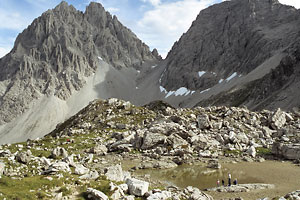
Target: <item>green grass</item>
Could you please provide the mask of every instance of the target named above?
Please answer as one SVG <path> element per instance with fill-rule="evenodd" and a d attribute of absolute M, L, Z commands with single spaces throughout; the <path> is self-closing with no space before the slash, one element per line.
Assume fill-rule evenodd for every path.
<path fill-rule="evenodd" d="M 59 180 L 55 178 L 51 181 L 47 179 L 45 179 L 45 176 L 35 176 L 23 178 L 22 180 L 13 179 L 8 177 L 3 176 L 0 180 L 0 191 L 6 199 L 27 199 L 31 200 L 40 199 L 46 199 L 47 197 L 46 193 L 41 191 L 43 191 L 48 190 L 57 186 L 59 186 L 63 185 L 63 180 Z"/>
<path fill-rule="evenodd" d="M 224 150 L 224 154 L 231 154 L 236 155 L 240 155 L 243 153 L 239 150 Z"/>
<path fill-rule="evenodd" d="M 256 147 L 257 154 L 260 155 L 271 155 L 272 153 L 271 154 L 271 149 L 262 147 L 258 147 L 257 149 Z"/>
<path fill-rule="evenodd" d="M 98 180 L 93 180 L 88 182 L 88 183 L 81 186 L 79 190 L 80 192 L 79 198 L 87 199 L 87 194 L 88 196 L 87 192 L 86 194 L 87 188 L 92 188 L 102 192 L 108 196 L 110 196 L 112 195 L 112 191 L 110 191 L 110 187 L 109 185 L 110 181 L 105 179 L 96 179 Z"/>
<path fill-rule="evenodd" d="M 61 191 L 63 194 L 63 196 L 66 196 L 71 194 L 71 190 L 67 187 L 66 186 L 62 186 L 59 190 L 58 192 L 60 193 Z"/>

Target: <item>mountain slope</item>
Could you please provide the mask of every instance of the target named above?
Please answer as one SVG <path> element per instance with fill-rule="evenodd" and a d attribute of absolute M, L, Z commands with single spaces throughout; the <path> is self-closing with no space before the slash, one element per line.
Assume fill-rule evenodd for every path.
<path fill-rule="evenodd" d="M 72 6 L 63 1 L 55 8 L 44 13 L 17 37 L 13 50 L 0 60 L 0 125 L 0 137 L 13 138 L 20 138 L 24 139 L 43 135 L 53 129 L 55 125 L 65 119 L 66 115 L 70 116 L 86 105 L 95 98 L 101 97 L 105 98 L 113 96 L 124 98 L 125 95 L 119 94 L 121 89 L 135 90 L 135 79 L 137 72 L 143 65 L 158 62 L 159 58 L 156 51 L 150 52 L 149 47 L 139 40 L 135 34 L 121 24 L 115 16 L 111 16 L 99 3 L 91 3 L 83 14 Z M 106 77 L 109 71 L 110 78 L 116 78 L 115 84 L 124 86 L 118 90 L 102 92 L 95 87 L 101 83 L 105 84 L 101 88 L 107 88 L 110 80 Z M 76 102 L 73 97 L 75 94 L 79 95 Z M 19 128 L 12 133 L 13 128 Z M 39 117 L 45 120 L 40 122 Z M 48 126 L 45 121 L 49 122 Z"/>
<path fill-rule="evenodd" d="M 293 99 L 299 95 L 295 90 L 299 87 L 299 74 L 290 72 L 297 72 L 299 59 L 292 52 L 297 51 L 298 46 L 294 44 L 300 41 L 299 29 L 300 19 L 300 11 L 290 6 L 281 5 L 277 0 L 231 0 L 210 7 L 200 12 L 197 18 L 193 23 L 187 33 L 183 34 L 179 41 L 174 44 L 166 59 L 165 70 L 161 77 L 161 85 L 168 91 L 174 91 L 179 88 L 184 87 L 192 91 L 196 91 L 190 99 L 182 101 L 180 105 L 185 106 L 191 106 L 200 101 L 207 99 L 213 95 L 215 95 L 202 105 L 212 105 L 215 99 L 222 99 L 219 93 L 230 95 L 227 91 L 240 91 L 241 87 L 247 90 L 251 85 L 251 95 L 242 99 L 238 97 L 227 100 L 226 104 L 233 105 L 231 101 L 240 101 L 236 106 L 247 105 L 252 109 L 260 101 L 265 101 L 265 105 L 260 108 L 268 106 L 269 110 L 278 107 L 289 108 L 300 104 L 295 102 L 291 105 L 276 103 L 279 99 L 282 99 L 282 94 L 275 95 L 275 91 L 290 87 L 291 91 L 288 95 Z M 285 61 L 291 60 L 289 69 L 285 69 Z M 281 81 L 285 80 L 274 88 L 272 83 Z M 284 67 L 284 71 L 290 71 L 282 77 L 280 75 Z M 275 77 L 269 79 L 272 74 L 279 74 Z M 275 98 L 266 100 L 270 95 Z M 262 81 L 268 78 L 269 83 Z M 261 81 L 251 82 L 260 78 Z M 273 101 L 275 105 L 269 106 Z"/>

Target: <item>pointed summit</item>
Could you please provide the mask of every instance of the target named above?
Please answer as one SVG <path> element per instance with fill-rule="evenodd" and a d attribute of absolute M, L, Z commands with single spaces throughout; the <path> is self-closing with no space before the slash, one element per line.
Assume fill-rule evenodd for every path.
<path fill-rule="evenodd" d="M 50 97 L 64 102 L 70 98 L 75 93 L 79 91 L 87 84 L 86 80 L 95 74 L 99 68 L 99 63 L 104 63 L 113 71 L 124 68 L 140 68 L 144 62 L 153 62 L 157 61 L 156 55 L 152 54 L 147 45 L 137 38 L 135 34 L 121 24 L 117 18 L 113 18 L 108 12 L 106 12 L 101 4 L 92 2 L 87 8 L 84 14 L 70 5 L 63 0 L 57 7 L 44 13 L 38 18 L 34 20 L 30 26 L 18 35 L 12 52 L 0 60 L 0 125 L 7 124 L 27 112 L 33 103 L 37 107 L 42 102 L 47 102 Z M 54 119 L 47 125 L 41 125 L 43 130 L 38 130 L 38 126 L 27 124 L 30 128 L 24 128 L 20 134 L 27 134 L 31 135 L 43 133 L 45 134 L 53 128 L 59 117 L 48 114 L 43 117 Z M 28 123 L 36 123 L 33 115 L 24 115 Z M 8 134 L 13 131 L 10 125 L 8 125 L 2 129 Z M 86 104 L 92 100 L 88 95 L 81 103 Z M 49 110 L 54 110 L 57 108 L 52 108 Z"/>

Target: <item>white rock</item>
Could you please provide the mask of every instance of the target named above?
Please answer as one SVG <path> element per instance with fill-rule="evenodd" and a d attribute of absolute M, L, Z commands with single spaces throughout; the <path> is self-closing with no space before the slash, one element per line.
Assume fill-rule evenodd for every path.
<path fill-rule="evenodd" d="M 85 167 L 81 164 L 76 164 L 75 167 L 74 173 L 78 175 L 83 175 L 88 173 L 89 171 L 89 169 Z"/>
<path fill-rule="evenodd" d="M 121 165 L 117 164 L 119 165 L 111 166 L 105 169 L 105 176 L 106 176 L 108 180 L 113 181 L 124 181 L 124 176 L 123 171 L 121 167 Z"/>
<path fill-rule="evenodd" d="M 43 174 L 50 174 L 55 173 L 60 171 L 70 173 L 71 171 L 70 167 L 69 169 L 69 164 L 65 162 L 58 162 L 51 164 L 48 169 L 43 172 Z"/>
<path fill-rule="evenodd" d="M 42 157 L 41 159 L 40 157 L 40 162 L 47 168 L 51 165 L 51 161 L 48 159 L 44 157 Z"/>
<path fill-rule="evenodd" d="M 93 199 L 96 200 L 109 200 L 109 198 L 102 192 L 92 188 L 87 188 L 88 197 Z"/>
<path fill-rule="evenodd" d="M 148 200 L 165 200 L 171 198 L 172 196 L 171 192 L 167 191 L 161 191 L 163 192 L 158 192 L 150 195 L 147 199 Z"/>
<path fill-rule="evenodd" d="M 144 181 L 133 178 L 129 178 L 126 180 L 126 184 L 127 184 L 129 189 L 129 193 L 136 196 L 142 196 L 147 192 L 148 192 L 149 183 Z"/>
<path fill-rule="evenodd" d="M 96 171 L 89 171 L 89 173 L 83 175 L 78 178 L 83 179 L 94 180 L 97 179 L 99 177 L 99 173 Z"/>
<path fill-rule="evenodd" d="M 66 158 L 68 155 L 67 151 L 62 147 L 57 147 L 54 149 L 53 150 L 51 154 L 51 157 L 54 158 L 55 158 L 62 156 L 64 158 Z"/>
<path fill-rule="evenodd" d="M 254 146 L 251 146 L 247 151 L 248 154 L 253 157 L 256 157 L 256 150 Z"/>

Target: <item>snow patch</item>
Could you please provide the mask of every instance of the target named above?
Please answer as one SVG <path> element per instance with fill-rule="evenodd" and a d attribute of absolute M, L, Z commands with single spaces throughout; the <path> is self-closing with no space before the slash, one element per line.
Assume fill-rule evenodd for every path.
<path fill-rule="evenodd" d="M 102 57 L 98 56 L 98 59 L 102 61 L 103 61 Z"/>
<path fill-rule="evenodd" d="M 224 79 L 220 79 L 218 83 L 220 84 L 221 83 L 225 80 Z"/>
<path fill-rule="evenodd" d="M 180 95 L 181 96 L 185 94 L 189 91 L 187 88 L 183 87 L 180 88 L 175 91 L 175 96 L 179 96 Z"/>
<path fill-rule="evenodd" d="M 179 96 L 186 96 L 194 93 L 195 91 L 188 90 L 187 88 L 183 87 L 180 88 L 175 91 L 170 91 L 168 92 L 163 86 L 159 86 L 160 92 L 161 92 L 166 94 L 165 98 L 167 98 L 172 95 Z"/>
<path fill-rule="evenodd" d="M 207 88 L 209 89 L 206 89 L 200 92 L 200 94 L 201 94 L 210 90 L 212 88 Z"/>
<path fill-rule="evenodd" d="M 166 98 L 170 97 L 169 96 L 173 95 L 175 91 L 169 91 L 165 97 Z"/>
<path fill-rule="evenodd" d="M 207 72 L 203 71 L 199 71 L 198 73 L 199 77 L 201 77 Z"/>
<path fill-rule="evenodd" d="M 160 86 L 160 91 L 166 93 L 167 93 L 167 91 L 164 87 Z"/>
<path fill-rule="evenodd" d="M 151 66 L 151 69 L 158 67 L 156 66 L 158 65 L 155 65 Z"/>
<path fill-rule="evenodd" d="M 226 81 L 229 81 L 238 75 L 237 72 L 234 72 L 233 74 L 226 79 Z"/>

